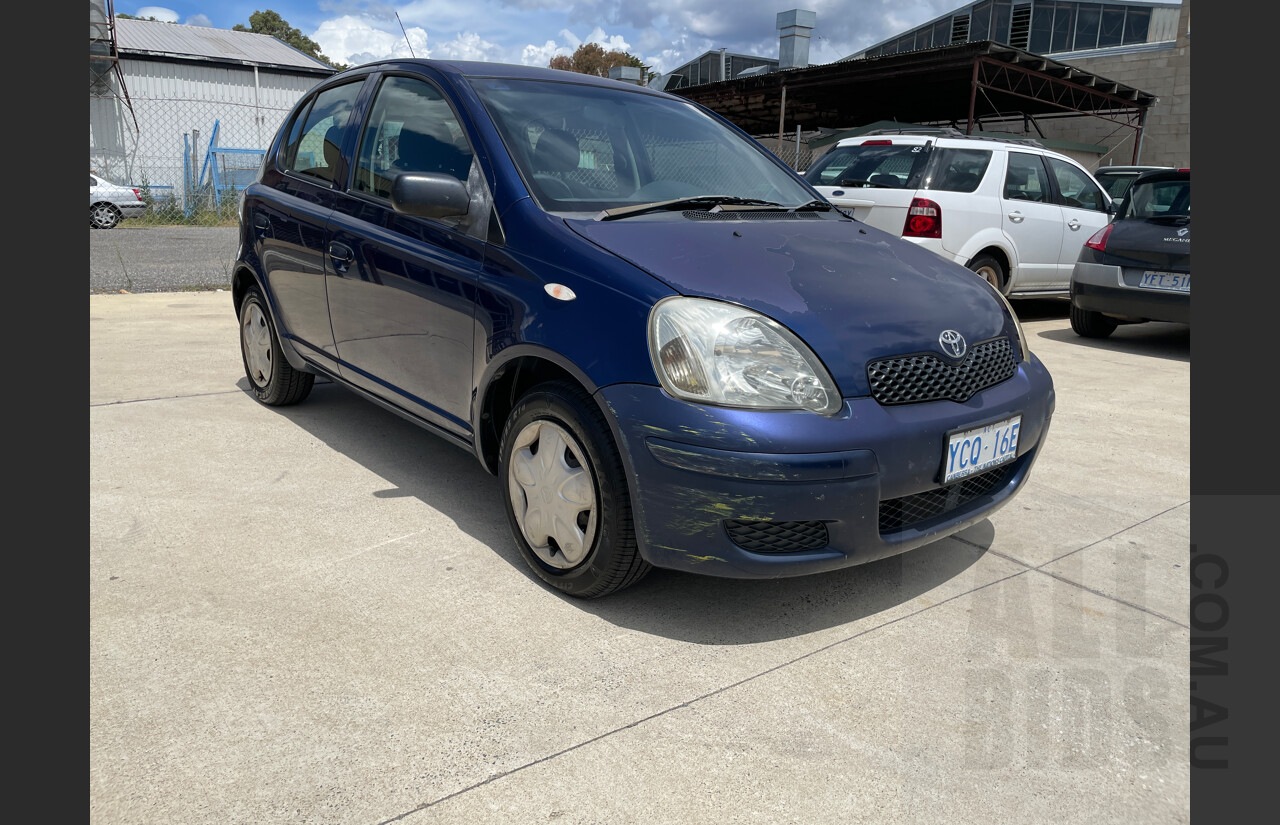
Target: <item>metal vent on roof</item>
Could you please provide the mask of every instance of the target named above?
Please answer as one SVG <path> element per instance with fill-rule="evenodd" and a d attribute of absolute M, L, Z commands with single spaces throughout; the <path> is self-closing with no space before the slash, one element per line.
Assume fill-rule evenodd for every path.
<path fill-rule="evenodd" d="M 1029 45 L 1031 10 L 1030 3 L 1016 6 L 1012 10 L 1012 17 L 1009 41 L 1009 45 L 1022 49 L 1027 49 Z"/>
<path fill-rule="evenodd" d="M 956 15 L 952 20 L 951 44 L 965 43 L 969 41 L 970 19 L 970 15 Z"/>

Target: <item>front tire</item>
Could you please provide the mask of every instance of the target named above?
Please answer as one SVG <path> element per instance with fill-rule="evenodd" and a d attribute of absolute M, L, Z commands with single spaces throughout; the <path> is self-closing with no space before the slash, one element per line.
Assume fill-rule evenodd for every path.
<path fill-rule="evenodd" d="M 968 263 L 968 268 L 984 279 L 1002 294 L 1007 294 L 1008 276 L 999 260 L 988 254 L 981 254 Z"/>
<path fill-rule="evenodd" d="M 242 357 L 251 392 L 262 403 L 271 406 L 284 406 L 298 403 L 305 399 L 313 387 L 315 375 L 294 369 L 283 355 L 275 328 L 262 293 L 256 285 L 248 289 L 241 305 L 239 318 Z"/>
<path fill-rule="evenodd" d="M 523 557 L 542 581 L 572 596 L 586 599 L 603 597 L 636 583 L 652 568 L 638 553 L 628 490 L 620 456 L 601 410 L 579 386 L 558 380 L 536 386 L 517 403 L 504 427 L 500 456 L 500 470 L 505 508 L 513 535 Z"/>
<path fill-rule="evenodd" d="M 1070 308 L 1070 321 L 1072 329 L 1080 336 L 1090 338 L 1107 338 L 1117 328 L 1118 324 L 1116 320 L 1095 311 L 1086 310 L 1078 307 L 1073 303 Z"/>
<path fill-rule="evenodd" d="M 120 211 L 114 206 L 108 203 L 93 204 L 90 209 L 90 227 L 98 229 L 112 229 L 119 223 L 122 218 Z"/>

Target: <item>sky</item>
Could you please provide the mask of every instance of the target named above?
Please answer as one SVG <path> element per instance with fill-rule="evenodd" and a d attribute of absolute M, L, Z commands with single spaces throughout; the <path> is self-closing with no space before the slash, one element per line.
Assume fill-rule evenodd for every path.
<path fill-rule="evenodd" d="M 967 4 L 967 0 L 662 0 L 411 0 L 405 3 L 370 0 L 170 0 L 159 5 L 115 0 L 115 12 L 189 25 L 229 29 L 238 23 L 248 26 L 251 13 L 270 9 L 319 45 L 323 54 L 335 62 L 356 65 L 381 58 L 409 56 L 546 66 L 555 55 L 570 55 L 584 41 L 636 55 L 653 72 L 668 72 L 711 49 L 778 59 L 777 13 L 798 8 L 816 12 L 816 25 L 811 34 L 809 64 L 830 63 Z"/>

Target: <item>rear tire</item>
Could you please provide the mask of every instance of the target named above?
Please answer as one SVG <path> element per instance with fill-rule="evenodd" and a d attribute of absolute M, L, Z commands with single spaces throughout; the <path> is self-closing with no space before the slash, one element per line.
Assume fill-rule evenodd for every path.
<path fill-rule="evenodd" d="M 97 229 L 112 229 L 119 223 L 122 217 L 118 208 L 108 203 L 101 203 L 90 206 L 90 227 Z"/>
<path fill-rule="evenodd" d="M 1098 312 L 1083 309 L 1078 307 L 1073 303 L 1070 308 L 1070 321 L 1072 329 L 1080 336 L 1090 338 L 1107 338 L 1117 327 L 1119 322 Z"/>
<path fill-rule="evenodd" d="M 1007 286 L 1007 275 L 1002 264 L 994 257 L 988 254 L 980 254 L 968 263 L 968 268 L 984 279 L 1002 294 L 1006 294 Z"/>
<path fill-rule="evenodd" d="M 522 556 L 541 580 L 571 596 L 587 599 L 603 597 L 636 583 L 652 568 L 638 553 L 628 489 L 620 456 L 601 410 L 581 388 L 563 380 L 537 385 L 516 404 L 504 428 L 500 454 L 500 476 L 509 525 Z"/>
<path fill-rule="evenodd" d="M 314 384 L 315 375 L 294 369 L 283 355 L 275 327 L 260 288 L 252 285 L 247 291 L 240 308 L 240 336 L 242 357 L 251 392 L 262 403 L 271 406 L 284 406 L 299 403 L 307 397 Z"/>

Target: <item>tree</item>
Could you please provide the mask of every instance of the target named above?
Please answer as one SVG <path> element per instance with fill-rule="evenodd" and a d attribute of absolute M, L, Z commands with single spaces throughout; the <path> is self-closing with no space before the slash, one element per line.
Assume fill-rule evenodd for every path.
<path fill-rule="evenodd" d="M 646 66 L 636 57 L 628 53 L 615 50 L 605 51 L 603 47 L 595 43 L 582 43 L 571 56 L 559 55 L 552 57 L 548 64 L 549 68 L 558 69 L 608 78 L 610 69 L 617 66 L 629 66 L 641 69 L 641 83 L 647 82 L 651 75 Z"/>
<path fill-rule="evenodd" d="M 249 27 L 239 23 L 232 27 L 233 31 L 249 32 L 269 35 L 292 47 L 321 61 L 339 70 L 349 67 L 333 61 L 321 53 L 319 44 L 302 34 L 300 30 L 293 27 L 276 12 L 272 10 L 256 11 L 249 16 Z"/>

